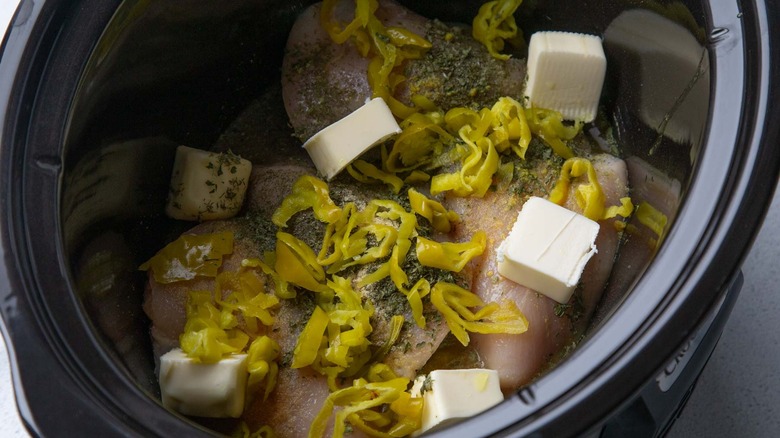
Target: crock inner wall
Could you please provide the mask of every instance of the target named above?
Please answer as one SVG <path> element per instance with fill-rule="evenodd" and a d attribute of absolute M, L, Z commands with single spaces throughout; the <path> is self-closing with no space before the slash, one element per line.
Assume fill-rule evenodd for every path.
<path fill-rule="evenodd" d="M 157 392 L 148 337 L 148 322 L 140 309 L 145 277 L 136 268 L 161 246 L 189 227 L 162 216 L 174 149 L 179 143 L 207 149 L 234 118 L 271 83 L 279 80 L 279 67 L 288 30 L 296 16 L 309 2 L 255 1 L 214 2 L 209 0 L 189 1 L 186 5 L 126 0 L 118 8 L 88 60 L 72 103 L 66 134 L 61 200 L 63 247 L 76 292 L 94 332 L 139 387 L 153 394 Z M 687 119 L 675 128 L 684 131 L 682 142 L 673 140 L 644 116 L 648 103 L 638 91 L 645 85 L 637 65 L 641 59 L 653 63 L 669 62 L 669 57 L 643 58 L 632 45 L 605 43 L 610 67 L 603 102 L 616 128 L 615 135 L 627 157 L 637 157 L 679 184 L 677 197 L 668 202 L 675 213 L 691 178 L 704 137 L 706 118 Z M 552 0 L 524 6 L 519 13 L 519 24 L 527 36 L 537 30 L 568 30 L 602 35 L 626 8 L 625 1 L 573 6 L 562 0 Z M 701 3 L 689 2 L 684 9 L 655 4 L 648 8 L 659 17 L 679 23 L 702 48 L 686 61 L 700 67 L 694 75 L 672 75 L 659 81 L 687 91 L 677 95 L 680 101 L 702 114 L 709 114 L 710 73 L 708 51 L 703 47 L 705 10 Z M 645 269 L 645 265 L 625 269 L 612 280 L 592 333 L 615 312 Z M 425 15 L 468 22 L 480 4 L 465 1 L 446 4 L 401 2 Z M 106 270 L 116 275 L 110 287 L 104 287 Z M 665 109 L 671 118 L 681 117 L 675 106 Z M 107 302 L 120 311 L 106 315 L 103 310 Z M 117 318 L 121 320 L 121 336 L 114 332 Z"/>

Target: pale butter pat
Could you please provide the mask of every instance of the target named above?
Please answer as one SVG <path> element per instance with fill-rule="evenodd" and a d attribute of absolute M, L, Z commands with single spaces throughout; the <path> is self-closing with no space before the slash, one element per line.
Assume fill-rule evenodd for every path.
<path fill-rule="evenodd" d="M 532 197 L 524 204 L 508 237 L 503 241 L 498 250 L 498 271 L 502 276 L 547 296 L 560 303 L 568 302 L 575 289 L 587 262 L 597 251 L 595 242 L 599 229 L 599 223 L 542 198 Z"/>
<path fill-rule="evenodd" d="M 528 74 L 525 91 L 528 106 L 558 111 L 568 120 L 589 122 L 595 119 L 606 72 L 606 59 L 603 49 L 601 39 L 597 36 L 566 32 L 538 32 L 533 34 L 530 40 L 527 67 Z"/>
<path fill-rule="evenodd" d="M 323 129 L 306 141 L 303 146 L 306 150 L 320 173 L 330 180 L 357 158 L 374 146 L 401 132 L 400 128 L 389 108 L 382 98 L 374 98 L 347 116 Z"/>
<path fill-rule="evenodd" d="M 187 220 L 202 220 L 225 219 L 235 216 L 242 207 L 252 168 L 252 163 L 231 153 L 215 153 L 180 145 L 177 149 L 171 179 L 166 214 L 174 219 Z"/>
<path fill-rule="evenodd" d="M 497 371 L 488 369 L 460 369 L 456 370 L 434 370 L 427 376 L 420 376 L 415 380 L 411 393 L 413 397 L 423 396 L 424 402 L 422 418 L 422 426 L 414 435 L 420 434 L 436 426 L 446 422 L 469 417 L 478 414 L 503 401 L 503 395 L 500 389 L 499 379 Z"/>
<path fill-rule="evenodd" d="M 237 418 L 243 413 L 248 375 L 246 354 L 235 354 L 212 364 L 206 364 L 193 361 L 180 349 L 174 349 L 161 357 L 159 380 L 163 405 L 184 415 L 219 418 Z"/>

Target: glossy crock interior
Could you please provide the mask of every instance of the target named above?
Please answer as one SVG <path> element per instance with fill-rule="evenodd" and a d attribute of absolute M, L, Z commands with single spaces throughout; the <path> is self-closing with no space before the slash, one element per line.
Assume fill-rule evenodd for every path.
<path fill-rule="evenodd" d="M 0 64 L 0 73 L 16 77 L 4 127 L 4 186 L 17 213 L 4 221 L 4 249 L 13 258 L 8 289 L 21 294 L 18 309 L 3 313 L 15 350 L 25 350 L 25 343 L 14 340 L 14 326 L 36 325 L 41 337 L 30 341 L 47 345 L 75 382 L 69 392 L 87 400 L 115 430 L 130 429 L 144 433 L 205 432 L 201 427 L 159 406 L 145 316 L 140 309 L 144 276 L 135 268 L 162 244 L 190 225 L 168 220 L 161 214 L 175 145 L 208 148 L 235 117 L 273 81 L 277 81 L 288 27 L 307 2 L 198 0 L 180 3 L 131 0 L 103 3 L 88 14 L 53 0 L 30 7 L 28 39 L 18 43 L 18 65 Z M 597 426 L 660 369 L 732 278 L 766 206 L 766 193 L 752 207 L 745 198 L 750 191 L 774 186 L 778 169 L 761 161 L 777 154 L 766 149 L 763 128 L 769 90 L 765 72 L 757 71 L 745 46 L 761 46 L 760 34 L 768 15 L 761 4 L 748 7 L 713 6 L 696 2 L 669 5 L 639 2 L 606 1 L 590 4 L 551 0 L 529 3 L 518 13 L 519 24 L 529 36 L 535 30 L 565 30 L 605 35 L 625 11 L 640 7 L 665 20 L 675 20 L 701 50 L 685 51 L 659 33 L 652 54 L 620 35 L 604 39 L 610 69 L 603 99 L 626 158 L 639 158 L 678 183 L 679 193 L 668 201 L 675 220 L 652 264 L 617 265 L 621 275 L 614 276 L 587 338 L 565 362 L 497 407 L 459 426 L 478 435 L 503 430 L 519 434 L 537 430 L 583 432 Z M 467 22 L 480 2 L 401 2 L 427 16 Z M 26 419 L 34 428 L 41 411 L 56 407 L 37 401 Z M 680 75 L 660 66 L 676 63 L 696 66 L 689 75 Z M 38 401 L 34 387 L 21 371 L 17 387 Z M 18 78 L 28 72 L 43 85 L 34 90 Z M 740 238 L 731 234 L 736 222 L 751 231 Z M 599 408 L 584 410 L 591 400 L 599 400 Z M 37 37 L 44 43 L 34 49 L 27 45 Z M 676 121 L 660 124 L 657 113 Z M 654 100 L 640 91 L 654 88 Z M 57 39 L 51 33 L 56 26 L 63 30 Z M 35 127 L 20 135 L 18 126 Z M 96 254 L 110 254 L 108 260 L 95 258 Z M 34 361 L 26 351 L 21 360 Z M 647 77 L 647 70 L 664 77 Z M 54 55 L 46 58 L 40 46 Z"/>

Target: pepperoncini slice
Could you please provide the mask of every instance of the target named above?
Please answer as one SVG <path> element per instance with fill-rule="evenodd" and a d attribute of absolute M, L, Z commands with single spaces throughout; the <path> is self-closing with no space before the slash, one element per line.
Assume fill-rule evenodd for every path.
<path fill-rule="evenodd" d="M 439 232 L 446 233 L 450 232 L 453 224 L 457 223 L 460 219 L 457 213 L 446 209 L 441 203 L 430 199 L 421 193 L 413 189 L 409 189 L 408 196 L 412 210 L 417 214 L 427 219 L 435 230 Z"/>
<path fill-rule="evenodd" d="M 248 387 L 250 390 L 260 387 L 265 380 L 265 388 L 263 400 L 266 400 L 275 386 L 278 373 L 278 365 L 275 360 L 280 356 L 281 349 L 277 342 L 267 336 L 261 336 L 252 341 L 248 350 L 247 365 L 249 374 Z"/>
<path fill-rule="evenodd" d="M 361 56 L 366 57 L 372 53 L 375 55 L 369 63 L 367 74 L 373 97 L 382 97 L 396 117 L 403 119 L 416 112 L 416 108 L 402 103 L 393 96 L 396 89 L 405 79 L 400 73 L 400 68 L 406 59 L 418 59 L 432 46 L 427 40 L 405 29 L 394 27 L 387 28 L 374 16 L 379 4 L 374 0 L 355 0 L 356 5 L 354 19 L 343 28 L 334 18 L 334 12 L 337 0 L 324 0 L 320 15 L 320 23 L 334 42 L 340 45 L 352 37 Z"/>
<path fill-rule="evenodd" d="M 492 177 L 499 167 L 499 159 L 498 154 L 491 140 L 484 137 L 480 138 L 475 142 L 470 139 L 469 135 L 473 130 L 469 124 L 460 129 L 459 134 L 461 138 L 467 145 L 470 152 L 464 160 L 459 172 L 438 174 L 431 178 L 431 194 L 436 195 L 446 191 L 450 191 L 457 196 L 470 196 L 483 197 L 492 183 Z"/>
<path fill-rule="evenodd" d="M 515 100 L 509 97 L 501 97 L 494 105 L 491 110 L 494 116 L 492 131 L 490 135 L 499 153 L 509 148 L 519 157 L 525 160 L 525 154 L 530 143 L 531 139 L 531 130 L 527 121 L 524 108 Z"/>
<path fill-rule="evenodd" d="M 240 311 L 249 331 L 255 332 L 259 329 L 257 323 L 268 326 L 273 325 L 274 319 L 269 310 L 277 306 L 279 301 L 276 295 L 264 293 L 265 285 L 250 271 L 242 269 L 238 272 L 221 272 L 216 279 L 215 300 L 223 310 L 229 312 Z M 227 291 L 231 291 L 224 300 L 218 299 Z"/>
<path fill-rule="evenodd" d="M 193 360 L 204 363 L 216 363 L 226 354 L 241 352 L 250 338 L 240 330 L 232 329 L 226 329 L 223 324 L 224 320 L 223 312 L 215 306 L 210 291 L 191 291 L 188 296 L 187 313 L 187 318 L 183 332 L 179 339 L 181 348 Z"/>
<path fill-rule="evenodd" d="M 347 377 L 354 375 L 360 371 L 372 357 L 368 337 L 373 330 L 369 320 L 373 314 L 373 307 L 369 304 L 364 306 L 359 295 L 352 289 L 350 281 L 334 275 L 327 285 L 332 292 L 329 299 L 322 300 L 299 337 L 294 351 L 293 368 L 297 368 L 310 365 L 314 369 L 327 377 L 329 387 L 333 390 L 339 389 L 335 379 L 339 376 Z"/>
<path fill-rule="evenodd" d="M 516 41 L 518 30 L 513 14 L 523 1 L 521 0 L 499 0 L 487 2 L 481 6 L 477 15 L 474 19 L 472 25 L 472 37 L 483 44 L 494 58 L 504 60 L 509 59 L 509 55 L 498 53 L 504 48 L 505 40 Z"/>
<path fill-rule="evenodd" d="M 424 278 L 420 278 L 410 290 L 400 289 L 406 296 L 411 309 L 413 318 L 418 327 L 425 328 L 426 320 L 423 314 L 423 304 L 422 299 L 430 293 L 431 286 L 428 280 Z"/>
<path fill-rule="evenodd" d="M 336 0 L 323 0 L 320 13 L 320 24 L 326 31 L 334 42 L 338 44 L 342 44 L 347 41 L 350 37 L 355 35 L 358 30 L 367 26 L 369 22 L 369 18 L 373 15 L 378 7 L 378 2 L 375 0 L 361 0 L 355 1 L 356 6 L 354 19 L 342 29 L 334 16 L 335 8 L 339 1 Z"/>
<path fill-rule="evenodd" d="M 386 355 L 398 339 L 405 320 L 404 315 L 394 315 L 391 319 L 390 328 L 390 334 L 382 345 L 374 354 L 371 361 L 377 362 L 381 361 Z"/>
<path fill-rule="evenodd" d="M 299 336 L 293 354 L 293 360 L 290 368 L 296 369 L 311 365 L 316 359 L 321 346 L 325 339 L 324 337 L 329 321 L 327 314 L 317 305 Z"/>
<path fill-rule="evenodd" d="M 460 272 L 467 263 L 484 252 L 486 244 L 486 234 L 482 231 L 477 231 L 470 242 L 457 243 L 432 241 L 418 236 L 416 240 L 416 251 L 418 259 L 421 265 L 431 267 L 442 269 L 454 272 Z"/>
<path fill-rule="evenodd" d="M 281 279 L 277 272 L 270 267 L 270 265 L 275 265 L 276 257 L 275 252 L 270 251 L 265 254 L 265 258 L 269 260 L 269 264 L 267 264 L 261 260 L 256 258 L 247 259 L 243 259 L 241 263 L 241 269 L 254 268 L 260 268 L 264 273 L 270 277 L 274 283 L 274 291 L 277 297 L 284 299 L 296 298 L 296 293 L 294 289 L 290 288 L 287 282 Z"/>
<path fill-rule="evenodd" d="M 341 263 L 334 264 L 328 271 L 328 273 L 334 273 L 355 265 L 367 264 L 385 257 L 391 253 L 393 246 L 397 240 L 397 230 L 391 226 L 382 224 L 372 223 L 363 226 L 348 239 L 350 240 L 359 239 L 361 244 L 360 251 L 350 258 L 344 258 Z M 374 235 L 378 245 L 366 249 L 367 238 L 368 234 Z"/>
<path fill-rule="evenodd" d="M 351 266 L 373 262 L 389 255 L 397 239 L 397 232 L 394 227 L 376 221 L 376 213 L 379 206 L 370 203 L 363 211 L 358 211 L 352 202 L 344 206 L 344 213 L 340 221 L 327 226 L 321 251 L 316 260 L 323 266 L 329 266 L 326 273 L 333 274 Z M 377 244 L 369 248 L 367 246 L 369 233 L 374 236 Z"/>
<path fill-rule="evenodd" d="M 430 175 L 424 172 L 418 170 L 414 170 L 404 179 L 404 183 L 409 184 L 414 184 L 426 182 L 430 180 Z"/>
<path fill-rule="evenodd" d="M 624 197 L 620 198 L 621 204 L 620 206 L 611 206 L 607 208 L 602 218 L 603 219 L 608 219 L 613 218 L 617 216 L 628 217 L 632 214 L 634 210 L 634 206 L 630 198 L 631 197 Z"/>
<path fill-rule="evenodd" d="M 525 332 L 528 327 L 528 321 L 522 313 L 513 302 L 509 301 L 499 304 L 494 302 L 486 304 L 475 294 L 455 284 L 444 282 L 437 282 L 431 290 L 431 301 L 443 316 L 452 333 L 465 347 L 470 341 L 468 331 L 482 334 L 492 333 L 519 334 Z M 478 308 L 475 313 L 469 308 Z"/>
<path fill-rule="evenodd" d="M 331 265 L 343 259 L 342 249 L 342 245 L 346 228 L 351 229 L 350 223 L 357 211 L 355 204 L 350 202 L 343 207 L 339 220 L 326 226 L 323 242 L 320 252 L 317 257 L 317 261 L 320 265 L 325 266 Z"/>
<path fill-rule="evenodd" d="M 387 171 L 396 173 L 411 170 L 430 163 L 433 158 L 442 154 L 446 145 L 453 141 L 454 137 L 441 127 L 442 118 L 438 112 L 434 111 L 426 114 L 418 113 L 412 114 L 401 122 L 402 131 L 396 138 L 390 151 L 383 161 L 383 166 Z"/>
<path fill-rule="evenodd" d="M 311 248 L 303 242 L 292 235 L 284 232 L 277 232 L 275 269 L 281 279 L 287 282 L 304 288 L 314 292 L 320 292 L 328 289 L 324 285 L 325 277 L 325 273 L 322 267 L 317 262 L 317 257 Z"/>
<path fill-rule="evenodd" d="M 458 132 L 462 127 L 467 125 L 476 126 L 482 121 L 482 117 L 479 112 L 467 107 L 455 107 L 445 113 L 444 120 L 448 129 L 453 132 Z"/>
<path fill-rule="evenodd" d="M 650 204 L 644 201 L 641 201 L 637 209 L 636 216 L 639 222 L 651 229 L 658 237 L 657 243 L 661 241 L 664 235 L 668 219 L 665 215 Z"/>
<path fill-rule="evenodd" d="M 411 239 L 416 228 L 417 222 L 415 214 L 407 212 L 401 205 L 396 202 L 389 200 L 373 200 L 368 204 L 382 210 L 376 212 L 376 216 L 384 219 L 391 220 L 398 223 L 396 243 L 392 250 L 390 258 L 375 271 L 363 278 L 358 284 L 361 287 L 377 282 L 389 276 L 398 289 L 401 290 L 408 281 L 408 277 L 401 266 L 411 246 Z"/>
<path fill-rule="evenodd" d="M 560 113 L 556 111 L 538 108 L 529 108 L 525 110 L 527 122 L 532 133 L 540 137 L 543 141 L 549 145 L 556 154 L 565 159 L 573 158 L 574 154 L 571 150 L 562 140 L 572 140 L 580 131 L 583 123 L 578 121 L 573 126 L 565 126 L 563 123 L 563 117 Z"/>
<path fill-rule="evenodd" d="M 597 178 L 595 170 L 590 161 L 583 158 L 570 158 L 563 164 L 558 182 L 551 192 L 549 198 L 550 201 L 558 204 L 563 205 L 568 197 L 571 181 L 571 179 L 587 175 L 588 183 L 579 185 L 576 195 L 576 199 L 579 206 L 583 210 L 583 215 L 594 221 L 600 220 L 604 213 L 604 208 L 605 198 L 602 190 Z"/>
<path fill-rule="evenodd" d="M 368 162 L 361 160 L 356 160 L 355 162 L 346 167 L 351 176 L 357 180 L 364 183 L 372 183 L 375 181 L 380 181 L 391 187 L 394 193 L 398 193 L 403 185 L 403 180 L 392 174 L 384 172 Z"/>
<path fill-rule="evenodd" d="M 369 371 L 368 375 L 377 380 L 356 379 L 351 386 L 334 391 L 328 397 L 312 423 L 308 437 L 320 437 L 325 435 L 328 422 L 336 407 L 342 408 L 335 412 L 335 420 L 331 436 L 338 438 L 345 435 L 347 421 L 370 436 L 385 437 L 404 436 L 398 433 L 412 428 L 416 430 L 420 426 L 414 427 L 421 421 L 422 409 L 422 399 L 403 396 L 409 383 L 409 379 L 395 377 L 388 367 L 380 371 L 374 368 L 383 366 L 379 363 Z"/>
<path fill-rule="evenodd" d="M 562 205 L 567 201 L 572 179 L 587 176 L 588 183 L 578 185 L 575 194 L 575 198 L 584 215 L 590 219 L 596 221 L 607 219 L 620 215 L 624 217 L 629 217 L 634 210 L 630 198 L 621 198 L 621 206 L 614 206 L 605 209 L 605 196 L 597 177 L 595 169 L 590 161 L 584 158 L 569 158 L 563 165 L 559 179 L 549 196 L 549 201 Z"/>
<path fill-rule="evenodd" d="M 269 425 L 264 425 L 252 433 L 249 427 L 245 421 L 241 421 L 239 427 L 231 436 L 242 438 L 277 438 L 277 436 L 273 429 Z"/>
<path fill-rule="evenodd" d="M 418 59 L 423 56 L 426 51 L 432 47 L 432 44 L 420 36 L 406 29 L 399 27 L 389 27 L 385 29 L 388 37 L 389 36 L 392 44 L 402 50 L 402 53 L 405 59 Z"/>
<path fill-rule="evenodd" d="M 330 198 L 327 184 L 321 180 L 309 175 L 304 175 L 297 180 L 293 185 L 291 193 L 284 199 L 279 207 L 274 213 L 272 217 L 272 222 L 279 227 L 283 228 L 287 226 L 287 222 L 292 216 L 301 211 L 312 208 L 315 216 L 319 220 L 325 223 L 332 223 L 337 221 L 340 217 L 341 211 Z"/>
<path fill-rule="evenodd" d="M 216 277 L 218 271 L 222 264 L 223 256 L 233 253 L 233 232 L 223 232 L 221 233 L 193 235 L 183 235 L 167 245 L 146 262 L 138 268 L 145 271 L 151 269 L 156 283 L 165 284 L 193 279 L 197 276 Z"/>

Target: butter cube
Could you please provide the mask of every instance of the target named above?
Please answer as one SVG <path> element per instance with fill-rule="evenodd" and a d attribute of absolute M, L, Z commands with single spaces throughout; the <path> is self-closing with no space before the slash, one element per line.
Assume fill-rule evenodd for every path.
<path fill-rule="evenodd" d="M 400 128 L 389 108 L 382 98 L 374 98 L 347 116 L 323 129 L 306 141 L 303 146 L 316 166 L 317 170 L 329 180 L 360 156 L 374 146 L 401 132 Z"/>
<path fill-rule="evenodd" d="M 554 110 L 561 112 L 565 119 L 589 122 L 595 119 L 606 72 L 606 59 L 603 49 L 601 39 L 597 36 L 566 32 L 536 32 L 530 39 L 527 65 L 528 73 L 525 91 L 528 106 Z"/>
<path fill-rule="evenodd" d="M 478 414 L 503 401 L 503 395 L 500 389 L 499 379 L 497 371 L 488 369 L 459 369 L 455 370 L 434 370 L 427 376 L 420 376 L 415 380 L 411 392 L 413 397 L 423 396 L 424 400 L 422 419 L 422 426 L 414 435 L 420 434 L 436 426 Z"/>
<path fill-rule="evenodd" d="M 524 204 L 508 237 L 503 241 L 498 250 L 498 271 L 504 277 L 543 294 L 560 303 L 568 302 L 575 289 L 587 262 L 597 251 L 595 242 L 599 229 L 599 224 L 583 216 L 542 198 L 532 197 Z"/>
<path fill-rule="evenodd" d="M 185 146 L 178 146 L 170 184 L 166 214 L 174 219 L 198 221 L 230 218 L 236 215 L 242 207 L 252 167 L 252 163 L 231 153 L 214 153 Z"/>
<path fill-rule="evenodd" d="M 226 417 L 237 418 L 243 413 L 248 374 L 245 354 L 236 354 L 211 364 L 195 362 L 180 349 L 174 349 L 161 357 L 159 379 L 163 405 L 184 415 L 219 418 Z"/>

